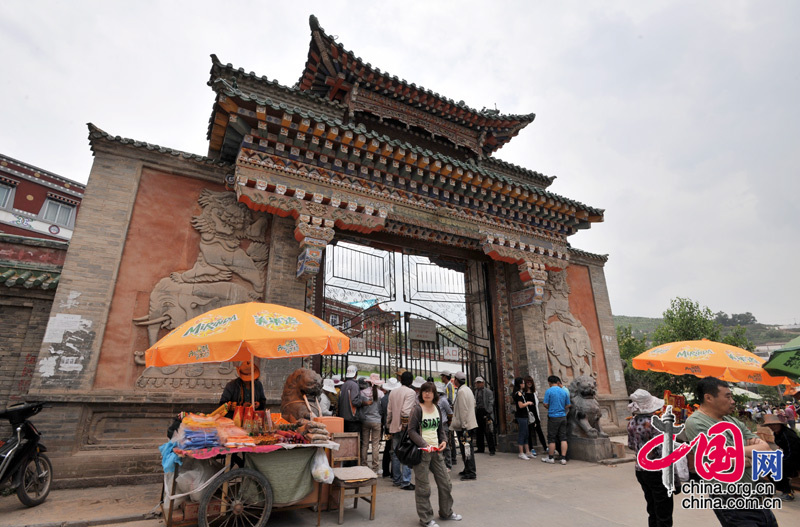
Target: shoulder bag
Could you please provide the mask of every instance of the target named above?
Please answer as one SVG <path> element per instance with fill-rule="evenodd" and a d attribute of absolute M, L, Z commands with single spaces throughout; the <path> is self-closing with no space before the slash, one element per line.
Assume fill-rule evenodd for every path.
<path fill-rule="evenodd" d="M 411 467 L 418 465 L 421 461 L 422 453 L 418 446 L 412 441 L 408 434 L 408 427 L 406 426 L 401 432 L 401 438 L 395 451 L 396 456 L 402 464 Z"/>
<path fill-rule="evenodd" d="M 529 424 L 532 424 L 536 422 L 536 418 L 530 406 L 526 406 L 528 417 Z M 525 397 L 524 392 L 520 392 L 523 402 L 528 402 Z"/>

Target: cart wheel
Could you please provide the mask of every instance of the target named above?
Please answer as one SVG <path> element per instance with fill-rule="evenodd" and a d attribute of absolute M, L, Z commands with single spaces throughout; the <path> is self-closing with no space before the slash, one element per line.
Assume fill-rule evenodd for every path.
<path fill-rule="evenodd" d="M 52 465 L 49 459 L 46 455 L 40 453 L 31 457 L 20 468 L 19 486 L 17 488 L 17 495 L 20 501 L 26 506 L 31 507 L 38 505 L 45 501 L 49 493 L 52 480 Z"/>
<path fill-rule="evenodd" d="M 199 526 L 212 526 L 233 525 L 247 527 L 263 527 L 269 518 L 273 504 L 273 493 L 268 480 L 263 474 L 255 470 L 238 467 L 216 478 L 204 491 L 199 508 Z"/>

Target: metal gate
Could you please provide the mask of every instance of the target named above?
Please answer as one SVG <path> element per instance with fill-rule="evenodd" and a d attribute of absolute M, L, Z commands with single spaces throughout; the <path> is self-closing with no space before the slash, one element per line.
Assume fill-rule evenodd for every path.
<path fill-rule="evenodd" d="M 452 259 L 385 246 L 376 247 L 345 241 L 337 241 L 327 247 L 323 276 L 323 296 L 321 305 L 317 304 L 317 314 L 352 338 L 350 352 L 345 356 L 323 357 L 321 373 L 326 376 L 336 373 L 343 373 L 349 363 L 356 362 L 361 370 L 380 373 L 381 377 L 386 378 L 404 370 L 423 377 L 436 376 L 443 370 L 464 371 L 471 383 L 479 374 L 492 386 L 496 378 L 491 313 L 489 307 L 485 264 L 475 261 Z"/>

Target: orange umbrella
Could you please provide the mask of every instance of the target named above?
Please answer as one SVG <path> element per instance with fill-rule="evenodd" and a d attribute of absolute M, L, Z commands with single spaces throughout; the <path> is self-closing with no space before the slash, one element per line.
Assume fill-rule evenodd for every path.
<path fill-rule="evenodd" d="M 181 324 L 145 352 L 146 366 L 165 366 L 211 362 L 243 361 L 256 357 L 270 359 L 303 357 L 322 354 L 327 355 L 346 353 L 349 349 L 349 338 L 329 324 L 320 319 L 302 311 L 278 305 L 259 303 L 245 303 L 215 309 Z"/>
<path fill-rule="evenodd" d="M 145 352 L 146 366 L 164 367 L 173 365 L 251 360 L 255 357 L 271 359 L 304 357 L 321 354 L 325 355 L 344 354 L 349 350 L 349 338 L 329 324 L 318 318 L 302 311 L 278 305 L 261 303 L 245 303 L 215 309 L 181 324 Z M 251 389 L 254 398 L 255 390 Z"/>
<path fill-rule="evenodd" d="M 746 382 L 774 386 L 784 383 L 786 377 L 772 377 L 762 367 L 765 360 L 744 349 L 704 339 L 697 341 L 683 341 L 664 344 L 653 348 L 639 355 L 632 360 L 633 367 L 637 369 L 664 372 L 677 375 L 690 374 L 700 377 L 712 376 L 730 382 Z"/>

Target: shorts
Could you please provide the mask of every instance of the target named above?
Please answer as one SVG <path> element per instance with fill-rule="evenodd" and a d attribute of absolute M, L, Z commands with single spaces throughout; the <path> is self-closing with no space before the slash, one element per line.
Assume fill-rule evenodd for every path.
<path fill-rule="evenodd" d="M 548 443 L 554 443 L 567 440 L 566 430 L 567 426 L 566 417 L 548 417 L 548 428 L 547 433 Z"/>

